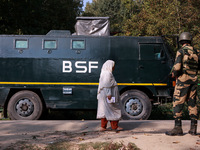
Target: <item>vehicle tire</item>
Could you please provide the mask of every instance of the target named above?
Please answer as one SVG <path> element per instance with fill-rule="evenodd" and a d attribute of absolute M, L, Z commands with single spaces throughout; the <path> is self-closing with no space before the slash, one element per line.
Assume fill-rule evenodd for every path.
<path fill-rule="evenodd" d="M 25 90 L 23 91 L 21 91 L 14 94 L 9 101 L 7 109 L 8 111 L 9 118 L 12 120 L 35 120 L 39 119 L 43 111 L 43 106 L 40 97 L 35 93 L 31 91 Z"/>
<path fill-rule="evenodd" d="M 121 96 L 121 105 L 122 115 L 122 119 L 127 120 L 144 120 L 148 119 L 151 113 L 152 107 L 151 103 L 148 96 L 143 92 L 138 90 L 131 90 L 124 92 Z"/>

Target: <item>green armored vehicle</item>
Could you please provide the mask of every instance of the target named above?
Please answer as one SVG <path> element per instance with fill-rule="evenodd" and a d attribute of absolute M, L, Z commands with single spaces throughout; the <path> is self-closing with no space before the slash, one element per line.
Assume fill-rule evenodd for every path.
<path fill-rule="evenodd" d="M 72 34 L 68 31 L 62 30 L 61 31 L 53 30 L 45 35 L 0 35 L 0 106 L 4 108 L 4 114 L 8 114 L 10 118 L 18 120 L 22 119 L 27 120 L 32 120 L 39 119 L 42 113 L 46 109 L 74 109 L 78 110 L 89 109 L 97 109 L 97 89 L 101 68 L 104 62 L 109 59 L 114 60 L 116 63 L 114 74 L 115 78 L 118 83 L 121 96 L 121 107 L 123 115 L 123 119 L 148 119 L 152 109 L 152 104 L 170 100 L 172 92 L 170 90 L 172 86 L 168 76 L 172 67 L 174 58 L 172 57 L 171 52 L 165 43 L 162 37 L 141 37 L 109 36 L 109 25 L 108 18 L 104 17 L 88 17 L 84 18 L 79 17 L 76 26 L 76 33 Z"/>

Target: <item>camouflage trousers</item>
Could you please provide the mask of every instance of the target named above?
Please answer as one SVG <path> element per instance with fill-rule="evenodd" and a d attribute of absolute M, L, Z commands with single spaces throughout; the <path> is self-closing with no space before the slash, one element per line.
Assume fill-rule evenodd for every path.
<path fill-rule="evenodd" d="M 188 104 L 188 108 L 189 114 L 191 119 L 198 119 L 198 111 L 196 102 L 197 94 L 197 84 L 177 84 L 175 87 L 173 98 L 173 112 L 174 118 L 180 118 L 181 120 L 183 108 L 184 107 L 184 103 L 187 102 Z"/>

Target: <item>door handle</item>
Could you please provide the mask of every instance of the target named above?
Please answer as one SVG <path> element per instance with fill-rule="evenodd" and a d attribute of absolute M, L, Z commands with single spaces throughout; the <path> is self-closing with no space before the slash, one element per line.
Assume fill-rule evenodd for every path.
<path fill-rule="evenodd" d="M 137 68 L 142 69 L 144 69 L 144 67 L 145 66 L 141 65 Z"/>

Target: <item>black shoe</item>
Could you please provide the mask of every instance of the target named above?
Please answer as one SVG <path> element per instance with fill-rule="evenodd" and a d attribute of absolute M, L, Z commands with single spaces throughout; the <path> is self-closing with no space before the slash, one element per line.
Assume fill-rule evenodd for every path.
<path fill-rule="evenodd" d="M 190 129 L 188 133 L 192 135 L 197 135 L 197 120 L 192 119 L 191 121 L 191 125 Z"/>
<path fill-rule="evenodd" d="M 191 129 L 187 132 L 192 135 L 197 135 L 197 133 L 196 129 L 197 131 L 196 127 L 195 125 L 195 127 L 191 127 Z"/>
<path fill-rule="evenodd" d="M 183 131 L 181 126 L 176 126 L 170 131 L 168 131 L 164 134 L 171 136 L 183 136 Z"/>

